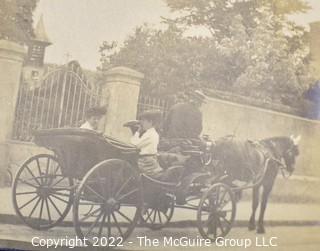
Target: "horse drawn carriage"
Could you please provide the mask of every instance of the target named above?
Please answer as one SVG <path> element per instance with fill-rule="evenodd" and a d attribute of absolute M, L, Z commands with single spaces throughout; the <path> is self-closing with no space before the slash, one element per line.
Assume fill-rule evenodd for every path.
<path fill-rule="evenodd" d="M 76 233 L 81 238 L 119 238 L 125 241 L 139 222 L 155 229 L 165 226 L 171 219 L 175 207 L 195 210 L 199 232 L 203 237 L 213 240 L 220 236 L 225 236 L 231 229 L 236 214 L 236 205 L 233 193 L 229 186 L 222 182 L 222 177 L 214 177 L 206 167 L 209 159 L 203 160 L 201 151 L 193 149 L 186 153 L 199 159 L 201 166 L 197 166 L 195 172 L 183 171 L 183 166 L 175 166 L 167 168 L 166 172 L 171 177 L 170 181 L 152 178 L 140 173 L 137 166 L 138 150 L 133 146 L 89 130 L 77 129 L 48 129 L 35 132 L 35 143 L 52 151 L 54 154 L 42 154 L 36 155 L 27 160 L 18 170 L 13 185 L 13 205 L 17 215 L 21 218 L 24 223 L 34 229 L 48 229 L 57 225 L 67 216 L 71 208 L 73 209 L 73 221 Z M 175 201 L 178 194 L 183 196 L 183 202 L 178 205 Z"/>
<path fill-rule="evenodd" d="M 18 170 L 13 185 L 12 193 L 14 209 L 23 222 L 32 228 L 42 230 L 51 228 L 62 222 L 73 208 L 73 221 L 76 233 L 81 238 L 86 238 L 90 240 L 105 238 L 123 241 L 128 238 L 138 223 L 157 229 L 163 227 L 171 220 L 175 208 L 190 209 L 196 211 L 197 228 L 202 237 L 213 241 L 218 237 L 222 237 L 228 234 L 232 227 L 236 212 L 236 201 L 234 193 L 246 188 L 251 188 L 255 191 L 262 185 L 267 192 L 271 190 L 278 169 L 273 168 L 280 165 L 278 160 L 284 159 L 287 169 L 293 167 L 295 158 L 298 153 L 295 141 L 289 138 L 272 138 L 261 142 L 271 155 L 269 157 L 254 148 L 251 154 L 255 160 L 260 156 L 263 164 L 257 172 L 251 176 L 251 182 L 242 187 L 234 187 L 228 178 L 233 174 L 232 170 L 227 172 L 226 166 L 219 172 L 219 164 L 228 162 L 214 163 L 212 146 L 209 140 L 203 145 L 191 145 L 189 149 L 183 149 L 184 153 L 190 157 L 191 162 L 167 167 L 163 174 L 171 179 L 165 179 L 150 177 L 140 172 L 137 164 L 138 156 L 138 148 L 92 131 L 81 129 L 50 129 L 35 131 L 34 140 L 37 145 L 44 147 L 53 152 L 33 156 L 22 164 Z M 262 203 L 262 216 L 259 220 L 260 226 L 263 230 L 263 216 L 267 197 L 263 197 Z M 256 206 L 249 223 L 254 226 L 255 222 L 254 215 Z M 232 163 L 240 164 L 240 159 L 235 159 Z M 235 156 L 239 155 L 231 151 L 229 156 Z M 214 148 L 217 152 L 220 146 L 216 144 Z M 252 202 L 257 205 L 256 196 Z M 223 144 L 220 144 L 222 150 L 226 149 Z M 256 162 L 252 162 L 254 167 L 258 166 Z M 268 192 L 262 196 L 268 196 Z"/>

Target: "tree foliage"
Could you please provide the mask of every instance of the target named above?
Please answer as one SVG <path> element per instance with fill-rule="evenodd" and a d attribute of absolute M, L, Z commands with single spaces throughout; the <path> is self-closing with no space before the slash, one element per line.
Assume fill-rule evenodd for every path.
<path fill-rule="evenodd" d="M 0 39 L 10 40 L 23 43 L 28 41 L 34 34 L 33 33 L 32 22 L 33 24 L 32 14 L 36 6 L 38 0 L 0 0 Z"/>
<path fill-rule="evenodd" d="M 199 84 L 200 78 L 199 74 L 202 72 L 202 58 L 205 57 L 203 47 L 206 43 L 207 47 L 211 46 L 207 38 L 184 38 L 181 31 L 173 25 L 169 26 L 167 30 L 160 30 L 152 28 L 147 25 L 144 25 L 135 29 L 134 34 L 128 37 L 121 48 L 117 51 L 115 42 L 104 42 L 100 49 L 102 53 L 102 68 L 105 70 L 111 67 L 120 65 L 130 67 L 144 73 L 145 77 L 142 84 L 142 91 L 156 95 L 174 94 L 178 92 L 182 89 L 196 88 Z"/>
<path fill-rule="evenodd" d="M 103 68 L 119 65 L 124 65 L 139 70 L 145 74 L 143 89 L 147 93 L 171 95 L 187 88 L 208 88 L 224 91 L 258 99 L 268 103 L 274 102 L 291 106 L 297 106 L 303 92 L 307 87 L 310 80 L 308 68 L 308 52 L 306 32 L 303 28 L 288 20 L 286 16 L 293 13 L 306 11 L 309 7 L 303 0 L 267 0 L 165 0 L 171 11 L 175 13 L 175 19 L 164 18 L 168 28 L 164 30 L 152 28 L 146 25 L 140 27 L 119 47 L 114 43 L 104 42 L 101 48 Z M 204 27 L 209 31 L 209 35 L 199 36 L 190 36 L 185 32 L 194 27 Z"/>

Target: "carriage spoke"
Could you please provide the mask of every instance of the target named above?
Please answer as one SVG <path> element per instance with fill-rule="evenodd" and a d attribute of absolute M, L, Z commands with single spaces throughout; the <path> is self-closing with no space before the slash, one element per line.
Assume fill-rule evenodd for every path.
<path fill-rule="evenodd" d="M 156 220 L 157 212 L 155 209 L 154 211 L 152 223 L 154 224 Z"/>
<path fill-rule="evenodd" d="M 65 197 L 69 197 L 71 195 L 67 194 L 58 192 L 54 191 L 56 192 L 52 192 L 51 194 L 63 196 Z"/>
<path fill-rule="evenodd" d="M 30 183 L 25 180 L 19 178 L 18 181 L 22 181 L 21 182 L 34 188 L 38 188 L 39 187 L 35 185 L 31 183 Z"/>
<path fill-rule="evenodd" d="M 54 174 L 55 176 L 60 168 L 60 166 L 57 162 L 57 165 L 54 171 L 53 176 Z"/>
<path fill-rule="evenodd" d="M 34 197 L 23 205 L 19 207 L 19 211 L 20 210 L 31 203 L 33 201 L 37 198 L 39 198 L 37 194 L 35 197 Z"/>
<path fill-rule="evenodd" d="M 123 213 L 119 210 L 116 210 L 118 211 L 114 211 L 116 212 L 122 216 L 124 218 L 131 223 L 132 223 L 132 220 L 129 218 Z"/>
<path fill-rule="evenodd" d="M 231 222 L 224 217 L 220 217 L 229 225 L 231 225 Z"/>
<path fill-rule="evenodd" d="M 16 195 L 20 195 L 33 194 L 37 193 L 37 191 L 30 191 L 26 192 L 22 192 L 16 193 Z"/>
<path fill-rule="evenodd" d="M 218 186 L 216 192 L 216 198 L 213 199 L 214 205 L 215 206 L 217 206 L 217 204 L 220 200 L 220 186 Z"/>
<path fill-rule="evenodd" d="M 28 218 L 32 218 L 31 217 L 33 214 L 39 203 L 41 199 L 40 197 L 39 197 L 35 205 L 31 211 L 28 217 Z"/>
<path fill-rule="evenodd" d="M 124 235 L 118 222 L 114 213 L 115 212 L 112 212 L 112 216 L 114 220 L 116 226 L 122 238 Z"/>
<path fill-rule="evenodd" d="M 39 215 L 39 222 L 40 220 L 41 222 L 43 209 L 44 203 L 44 199 L 41 199 L 41 203 Z M 40 226 L 40 222 L 39 223 Z"/>
<path fill-rule="evenodd" d="M 36 161 L 38 169 L 41 182 L 42 185 L 43 183 L 42 174 L 39 160 L 40 159 L 36 158 Z"/>
<path fill-rule="evenodd" d="M 93 222 L 85 236 L 87 237 L 91 232 L 97 224 L 102 216 L 103 216 L 103 211 L 101 211 L 101 212 L 94 222 Z"/>
<path fill-rule="evenodd" d="M 102 189 L 101 190 L 104 196 L 102 197 L 106 198 L 110 198 L 108 197 L 110 196 L 106 197 L 107 193 L 106 189 L 106 185 L 102 182 L 99 182 L 101 186 Z M 103 181 L 101 179 L 104 179 L 104 181 L 106 181 L 105 178 L 101 178 L 100 177 L 100 181 Z"/>
<path fill-rule="evenodd" d="M 63 177 L 54 183 L 55 184 L 50 185 L 50 187 L 53 187 L 60 183 L 62 180 L 66 179 L 66 177 L 65 176 L 61 176 Z M 54 176 L 57 177 L 59 176 Z"/>
<path fill-rule="evenodd" d="M 30 168 L 26 165 L 25 167 L 26 169 L 37 183 L 39 185 L 41 185 L 39 181 L 38 180 L 31 171 Z"/>
<path fill-rule="evenodd" d="M 104 225 L 107 213 L 105 212 L 104 212 L 102 221 L 101 221 L 99 229 L 98 236 L 97 235 L 98 238 L 101 237 L 103 229 L 103 225 Z"/>
<path fill-rule="evenodd" d="M 94 188 L 93 190 L 89 185 L 86 184 L 85 186 L 99 198 L 103 200 L 105 202 L 106 201 L 105 198 L 95 191 L 94 192 Z"/>
<path fill-rule="evenodd" d="M 49 207 L 48 200 L 46 197 L 45 201 L 47 209 L 47 212 L 49 220 L 49 224 L 51 224 L 52 221 Z"/>
<path fill-rule="evenodd" d="M 214 226 L 211 226 L 213 231 L 212 233 L 214 237 L 215 240 L 217 236 L 217 227 L 216 220 L 214 220 Z"/>
<path fill-rule="evenodd" d="M 217 219 L 217 223 L 219 224 L 217 224 L 219 227 L 222 233 L 223 236 L 225 234 L 225 232 L 221 223 L 220 219 L 218 217 Z"/>
<path fill-rule="evenodd" d="M 61 212 L 55 204 L 50 197 L 49 195 L 48 198 L 48 199 L 52 205 L 53 205 L 55 209 L 58 213 L 60 216 L 61 218 L 62 214 Z"/>
<path fill-rule="evenodd" d="M 107 231 L 108 229 L 107 236 L 110 237 L 111 235 L 111 216 L 109 212 L 108 214 L 108 218 Z"/>
<path fill-rule="evenodd" d="M 160 210 L 158 210 L 158 213 L 159 223 L 162 224 L 162 222 Z"/>
<path fill-rule="evenodd" d="M 147 211 L 148 216 L 147 217 L 145 220 L 147 223 L 150 218 L 152 214 L 155 209 L 151 208 L 153 209 L 149 212 Z"/>
<path fill-rule="evenodd" d="M 131 177 L 127 179 L 122 185 L 117 192 L 116 191 L 115 198 L 116 198 L 120 195 L 122 191 L 129 183 L 132 179 L 132 177 Z"/>
<path fill-rule="evenodd" d="M 59 197 L 54 194 L 49 195 L 53 197 L 54 197 L 54 198 L 59 200 L 68 204 L 70 202 L 68 201 L 67 201 Z"/>
<path fill-rule="evenodd" d="M 117 199 L 120 201 L 121 201 L 127 197 L 137 192 L 138 192 L 138 188 L 135 189 L 123 195 L 119 198 Z"/>
<path fill-rule="evenodd" d="M 50 160 L 51 159 L 47 158 L 47 162 L 45 174 L 45 184 L 49 185 L 48 184 L 48 182 L 47 184 L 48 180 L 48 174 L 49 168 Z"/>

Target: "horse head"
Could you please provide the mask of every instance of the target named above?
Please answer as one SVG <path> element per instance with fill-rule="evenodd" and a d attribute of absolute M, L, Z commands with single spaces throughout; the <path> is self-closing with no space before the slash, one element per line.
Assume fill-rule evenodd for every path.
<path fill-rule="evenodd" d="M 276 159 L 284 162 L 286 170 L 287 171 L 291 174 L 292 174 L 295 168 L 295 165 L 296 159 L 299 154 L 299 142 L 301 138 L 301 136 L 300 135 L 296 137 L 292 135 L 289 137 L 276 137 L 263 140 L 262 139 L 262 143 L 267 143 L 267 146 L 274 157 Z"/>
<path fill-rule="evenodd" d="M 294 172 L 296 159 L 299 154 L 299 142 L 301 139 L 301 135 L 300 135 L 296 137 L 292 135 L 291 134 L 289 144 L 287 149 L 284 153 L 283 158 L 285 162 L 287 169 L 288 172 L 290 173 Z"/>

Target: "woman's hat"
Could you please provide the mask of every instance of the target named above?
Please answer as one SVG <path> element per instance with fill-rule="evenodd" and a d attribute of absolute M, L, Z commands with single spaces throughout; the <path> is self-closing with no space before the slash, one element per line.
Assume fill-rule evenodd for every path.
<path fill-rule="evenodd" d="M 92 107 L 86 110 L 85 115 L 86 118 L 89 118 L 95 116 L 102 116 L 106 114 L 106 109 L 105 107 L 101 107 L 95 106 L 97 107 Z"/>

